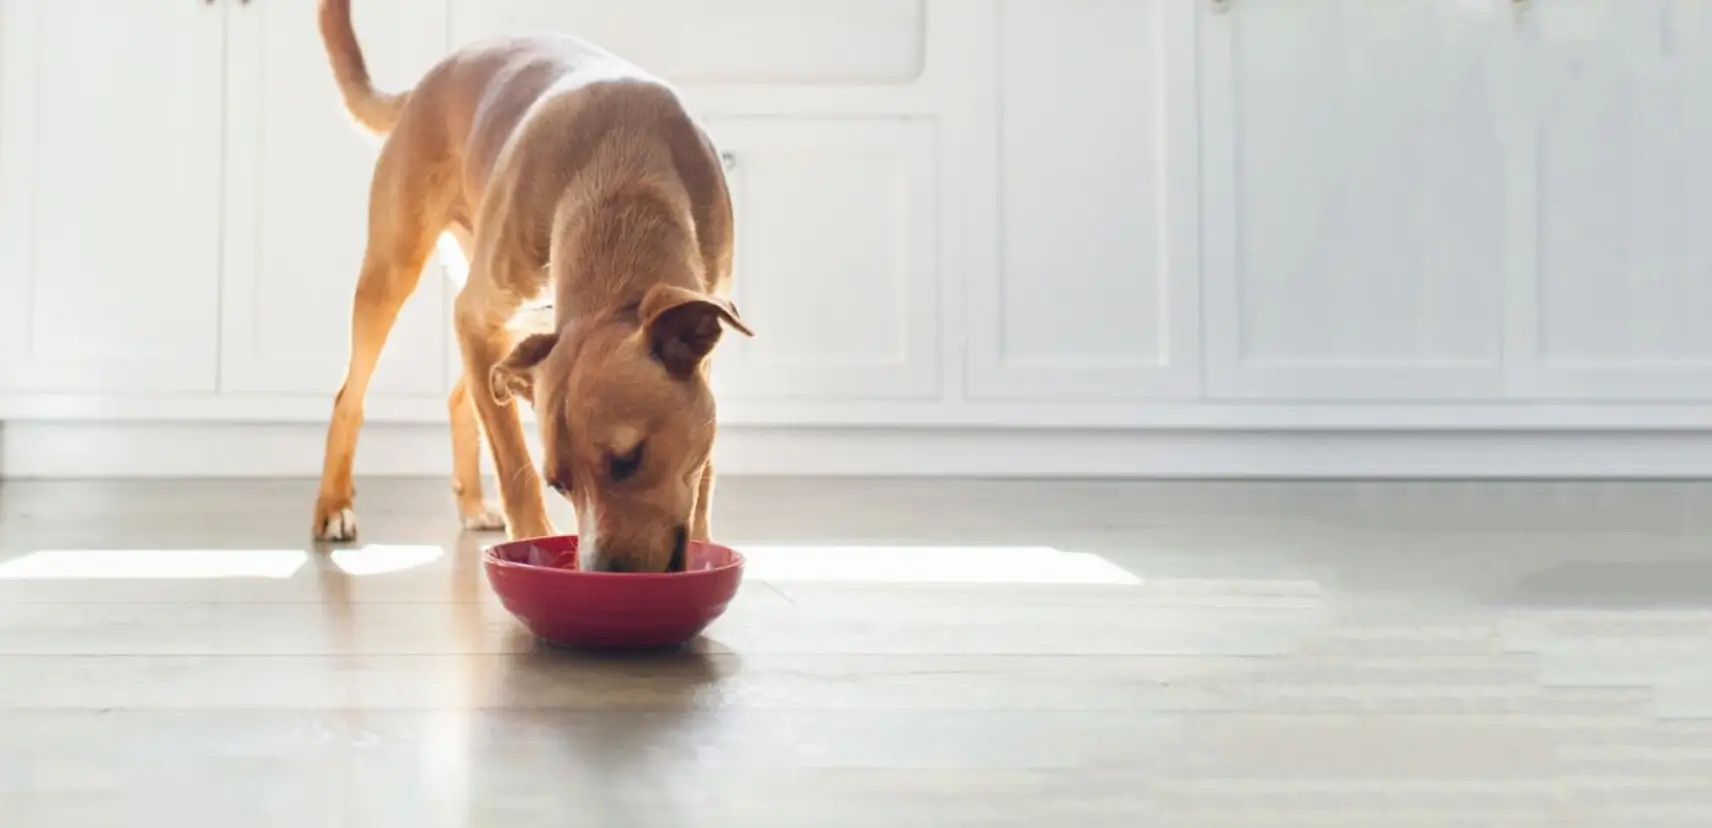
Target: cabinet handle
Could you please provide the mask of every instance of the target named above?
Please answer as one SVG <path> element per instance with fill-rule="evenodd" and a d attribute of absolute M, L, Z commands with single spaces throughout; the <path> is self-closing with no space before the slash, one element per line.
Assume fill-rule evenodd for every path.
<path fill-rule="evenodd" d="M 732 153 L 728 152 L 721 152 L 720 157 L 721 163 L 725 170 L 729 171 L 734 170 L 737 164 L 736 156 Z"/>

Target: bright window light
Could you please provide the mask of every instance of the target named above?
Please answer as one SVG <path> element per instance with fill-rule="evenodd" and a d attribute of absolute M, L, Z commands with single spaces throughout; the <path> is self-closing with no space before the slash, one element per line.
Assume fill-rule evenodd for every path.
<path fill-rule="evenodd" d="M 426 545 L 417 546 L 405 545 L 369 545 L 358 548 L 343 548 L 332 551 L 330 556 L 333 563 L 337 568 L 348 575 L 357 576 L 377 575 L 404 571 L 424 566 L 439 560 L 446 553 L 442 547 Z"/>
<path fill-rule="evenodd" d="M 960 547 L 735 545 L 747 560 L 747 575 L 758 580 L 781 583 L 796 582 L 931 584 L 1049 584 L 1072 585 L 1141 585 L 1142 579 L 1102 558 L 1088 553 L 1069 553 L 1048 547 Z"/>
<path fill-rule="evenodd" d="M 183 550 L 43 550 L 0 563 L 0 580 L 192 580 L 234 578 L 288 579 L 308 562 L 308 553 L 302 550 L 247 550 L 189 549 Z"/>
<path fill-rule="evenodd" d="M 436 243 L 436 248 L 441 264 L 446 267 L 450 274 L 450 278 L 458 285 L 463 285 L 467 280 L 469 266 L 461 246 L 451 234 L 441 234 Z"/>

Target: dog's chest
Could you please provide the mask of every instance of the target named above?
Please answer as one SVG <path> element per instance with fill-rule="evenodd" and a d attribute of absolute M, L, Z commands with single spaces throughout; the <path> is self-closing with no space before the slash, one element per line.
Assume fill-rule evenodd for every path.
<path fill-rule="evenodd" d="M 521 335 L 551 332 L 554 328 L 554 303 L 551 291 L 543 290 L 541 294 L 525 303 L 508 324 L 508 328 Z M 445 234 L 439 241 L 438 254 L 449 282 L 457 290 L 462 290 L 468 280 L 469 266 L 461 245 L 451 234 Z"/>

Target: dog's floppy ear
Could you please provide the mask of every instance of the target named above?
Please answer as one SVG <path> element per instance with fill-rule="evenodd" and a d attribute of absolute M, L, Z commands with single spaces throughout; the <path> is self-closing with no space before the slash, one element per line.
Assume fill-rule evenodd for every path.
<path fill-rule="evenodd" d="M 734 305 L 722 298 L 698 291 L 670 285 L 655 285 L 645 296 L 639 311 L 641 327 L 650 344 L 653 355 L 675 376 L 687 376 L 697 369 L 720 339 L 723 323 L 748 336 L 755 335 L 740 318 Z"/>
<path fill-rule="evenodd" d="M 524 338 L 503 360 L 492 368 L 490 375 L 490 389 L 494 399 L 502 405 L 510 402 L 515 395 L 533 403 L 534 369 L 551 351 L 557 342 L 557 334 L 534 334 Z"/>

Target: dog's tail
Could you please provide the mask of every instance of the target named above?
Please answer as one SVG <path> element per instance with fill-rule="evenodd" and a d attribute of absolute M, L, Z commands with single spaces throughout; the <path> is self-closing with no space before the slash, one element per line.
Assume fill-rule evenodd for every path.
<path fill-rule="evenodd" d="M 409 93 L 393 94 L 381 92 L 373 86 L 363 54 L 355 34 L 351 16 L 350 0 L 319 0 L 318 16 L 321 35 L 346 109 L 361 126 L 376 134 L 388 133 L 397 123 Z"/>

